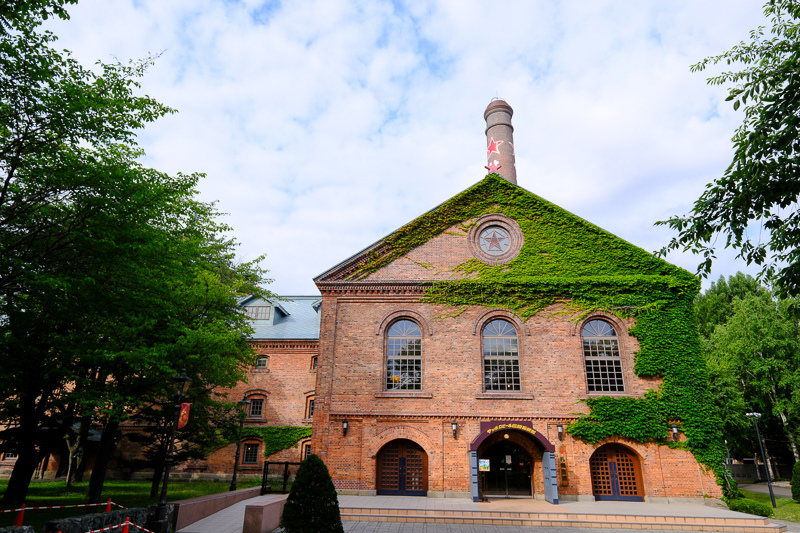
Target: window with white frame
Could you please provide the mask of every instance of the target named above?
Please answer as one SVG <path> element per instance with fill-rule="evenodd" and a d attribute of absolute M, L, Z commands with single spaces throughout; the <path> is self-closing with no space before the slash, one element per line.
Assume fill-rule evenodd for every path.
<path fill-rule="evenodd" d="M 267 320 L 270 318 L 271 306 L 244 306 L 243 309 L 244 315 L 253 320 Z"/>
<path fill-rule="evenodd" d="M 421 390 L 421 366 L 422 360 L 421 348 L 422 334 L 419 326 L 411 320 L 403 319 L 393 323 L 387 332 L 386 341 L 386 379 L 385 384 L 386 390 Z"/>
<path fill-rule="evenodd" d="M 606 320 L 594 319 L 586 323 L 582 330 L 582 339 L 588 392 L 624 392 L 623 375 L 617 334 L 614 328 Z"/>
<path fill-rule="evenodd" d="M 264 369 L 268 368 L 268 366 L 269 358 L 266 356 L 262 356 L 257 359 L 255 368 L 260 369 Z"/>
<path fill-rule="evenodd" d="M 484 391 L 521 391 L 520 380 L 520 368 L 517 332 L 515 328 L 508 320 L 496 319 L 489 322 L 483 329 Z"/>

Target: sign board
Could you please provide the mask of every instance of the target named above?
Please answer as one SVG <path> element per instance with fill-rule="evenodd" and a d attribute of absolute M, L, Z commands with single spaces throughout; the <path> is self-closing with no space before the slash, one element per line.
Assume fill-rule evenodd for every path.
<path fill-rule="evenodd" d="M 505 463 L 507 464 L 511 464 L 512 462 L 512 460 L 511 455 L 506 455 L 505 458 Z"/>
<path fill-rule="evenodd" d="M 479 471 L 487 472 L 490 471 L 490 460 L 488 459 L 479 459 Z"/>

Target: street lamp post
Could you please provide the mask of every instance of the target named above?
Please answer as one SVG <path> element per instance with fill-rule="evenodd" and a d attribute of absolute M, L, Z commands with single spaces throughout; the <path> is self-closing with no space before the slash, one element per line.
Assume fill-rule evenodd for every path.
<path fill-rule="evenodd" d="M 235 455 L 233 474 L 229 491 L 235 491 L 237 487 L 237 474 L 240 457 L 243 424 L 246 416 L 246 409 L 251 403 L 247 398 L 246 393 L 242 399 L 237 403 L 241 407 L 239 416 L 240 420 L 237 444 Z"/>
<path fill-rule="evenodd" d="M 174 444 L 180 413 L 182 400 L 192 380 L 186 374 L 186 370 L 182 369 L 181 374 L 172 378 L 176 386 L 176 402 L 174 408 L 174 417 L 169 440 L 168 452 L 166 457 L 164 469 L 164 477 L 159 501 L 157 505 L 155 531 L 158 533 L 167 533 L 169 529 L 167 518 L 167 495 L 170 470 L 174 461 Z"/>
<path fill-rule="evenodd" d="M 765 454 L 758 426 L 758 419 L 762 416 L 761 413 L 755 412 L 746 413 L 746 416 L 754 420 L 755 427 L 763 461 L 764 463 L 768 486 L 773 508 L 777 508 L 771 481 L 771 476 Z"/>

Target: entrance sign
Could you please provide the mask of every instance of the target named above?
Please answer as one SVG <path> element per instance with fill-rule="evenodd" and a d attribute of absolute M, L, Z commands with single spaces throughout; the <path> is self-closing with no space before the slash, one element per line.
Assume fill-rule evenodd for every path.
<path fill-rule="evenodd" d="M 546 451 L 555 452 L 555 446 L 543 435 L 534 429 L 531 421 L 500 420 L 496 421 L 484 421 L 480 422 L 480 434 L 475 438 L 471 444 L 470 450 L 477 451 L 482 442 L 493 434 L 499 431 L 503 431 L 510 432 L 515 431 L 523 433 L 537 441 Z"/>
<path fill-rule="evenodd" d="M 490 460 L 488 459 L 479 459 L 479 471 L 484 472 L 489 472 L 490 470 Z"/>

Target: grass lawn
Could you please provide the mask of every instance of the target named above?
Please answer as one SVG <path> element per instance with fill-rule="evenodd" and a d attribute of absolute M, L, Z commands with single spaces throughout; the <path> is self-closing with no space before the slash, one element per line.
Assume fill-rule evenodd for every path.
<path fill-rule="evenodd" d="M 800 522 L 800 503 L 797 502 L 790 498 L 784 498 L 776 497 L 777 508 L 773 509 L 774 513 L 770 518 L 794 522 Z M 742 490 L 741 491 L 746 498 L 771 506 L 771 500 L 769 494 L 763 494 Z"/>
<path fill-rule="evenodd" d="M 26 502 L 26 507 L 57 505 L 69 505 L 86 503 L 88 486 L 88 482 L 75 483 L 67 490 L 65 481 L 35 481 L 31 483 Z M 142 507 L 157 503 L 159 497 L 149 498 L 150 483 L 139 481 L 105 481 L 102 500 L 111 498 L 112 502 L 117 503 L 127 508 Z M 168 493 L 168 501 L 172 501 L 229 491 L 229 483 L 200 481 L 170 481 Z M 25 513 L 24 525 L 33 525 L 39 532 L 46 522 L 55 519 L 86 514 L 85 508 L 73 508 L 73 509 L 29 511 Z M 238 479 L 237 488 L 246 488 L 261 485 L 260 479 Z M 0 518 L 0 527 L 11 526 L 17 513 L 1 513 Z M 8 480 L 0 480 L 0 493 L 4 493 Z M 105 507 L 101 506 L 90 512 L 102 512 Z M 6 505 L 0 509 L 10 509 Z M 119 509 L 113 505 L 111 509 Z"/>

